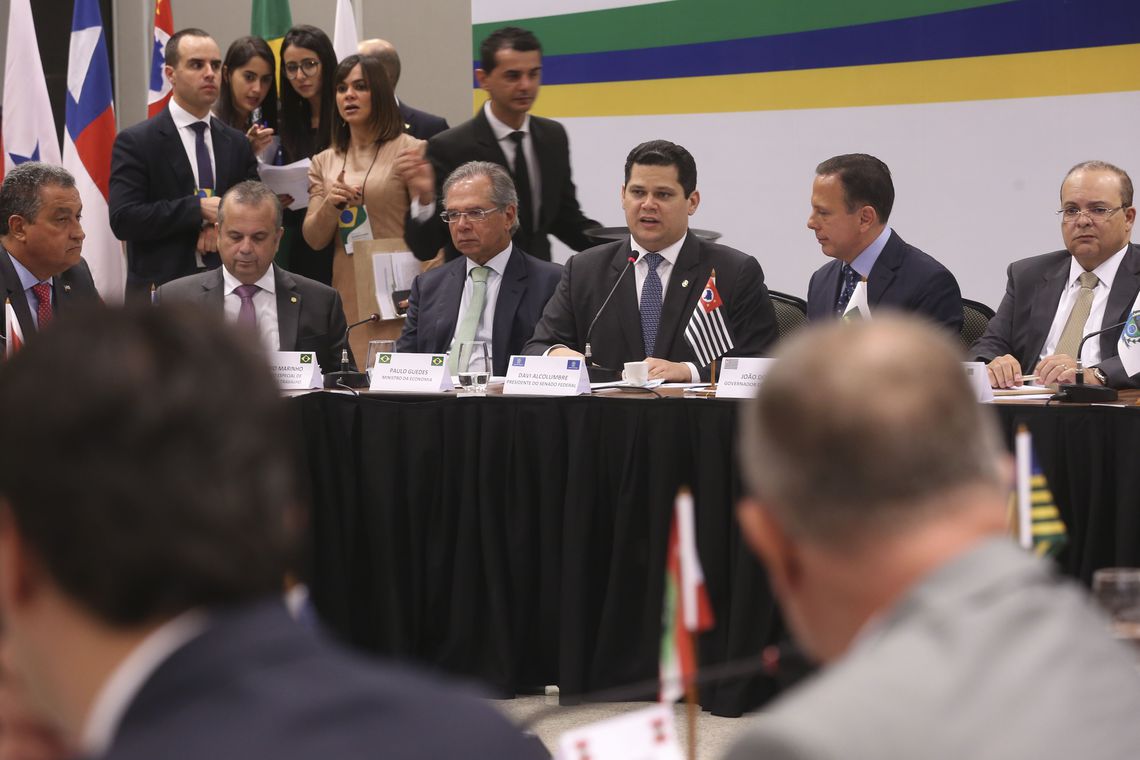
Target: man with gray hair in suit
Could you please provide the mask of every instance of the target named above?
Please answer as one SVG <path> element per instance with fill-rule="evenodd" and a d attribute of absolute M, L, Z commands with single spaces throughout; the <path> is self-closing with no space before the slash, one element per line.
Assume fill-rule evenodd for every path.
<path fill-rule="evenodd" d="M 1006 534 L 1010 463 L 990 408 L 977 403 L 951 338 L 928 325 L 893 317 L 807 330 L 789 342 L 745 415 L 741 458 L 750 493 L 738 509 L 742 532 L 763 562 L 790 629 L 806 654 L 823 665 L 822 671 L 760 714 L 755 725 L 728 754 L 729 760 L 835 758 L 854 760 L 997 758 L 1134 759 L 1140 747 L 1140 689 L 1136 653 L 1113 641 L 1083 592 L 1047 563 L 1019 549 Z"/>

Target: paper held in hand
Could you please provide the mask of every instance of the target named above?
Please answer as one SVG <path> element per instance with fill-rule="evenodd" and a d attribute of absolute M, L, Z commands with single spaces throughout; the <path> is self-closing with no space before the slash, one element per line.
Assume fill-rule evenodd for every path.
<path fill-rule="evenodd" d="M 275 194 L 291 196 L 293 200 L 288 207 L 291 211 L 307 208 L 309 201 L 309 185 L 308 176 L 310 165 L 310 159 L 306 158 L 299 161 L 282 166 L 277 166 L 259 163 L 258 172 L 263 183 L 267 185 Z"/>
<path fill-rule="evenodd" d="M 551 356 L 522 356 L 516 355 L 511 357 L 503 391 L 504 395 L 571 396 L 591 393 L 589 379 L 584 358 L 577 357 Z"/>
<path fill-rule="evenodd" d="M 303 390 L 323 387 L 323 377 L 315 354 L 311 352 L 279 352 L 272 352 L 269 358 L 273 374 L 282 390 Z"/>
<path fill-rule="evenodd" d="M 369 390 L 385 392 L 405 392 L 438 393 L 451 391 L 454 387 L 448 370 L 446 356 L 442 354 L 396 353 L 379 353 L 376 357 L 376 363 L 371 369 Z"/>

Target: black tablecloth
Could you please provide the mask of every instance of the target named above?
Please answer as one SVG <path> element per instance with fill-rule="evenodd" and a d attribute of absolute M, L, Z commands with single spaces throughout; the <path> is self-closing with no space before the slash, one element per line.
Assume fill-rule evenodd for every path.
<path fill-rule="evenodd" d="M 762 569 L 742 544 L 732 511 L 741 491 L 735 453 L 737 402 L 712 400 L 603 398 L 454 398 L 350 396 L 320 393 L 296 399 L 313 496 L 311 587 L 324 621 L 353 644 L 374 652 L 412 658 L 454 674 L 474 677 L 504 695 L 556 682 L 566 703 L 595 690 L 653 678 L 657 670 L 665 550 L 673 499 L 679 485 L 689 484 L 696 499 L 699 549 L 717 625 L 699 640 L 703 665 L 750 657 L 785 635 Z M 1007 435 L 1017 421 L 1027 422 L 1072 540 L 1059 560 L 1066 570 L 1087 581 L 1098 566 L 1140 563 L 1140 409 L 997 407 Z M 777 691 L 773 680 L 757 676 L 701 689 L 701 705 L 719 715 L 737 715 L 760 704 Z"/>

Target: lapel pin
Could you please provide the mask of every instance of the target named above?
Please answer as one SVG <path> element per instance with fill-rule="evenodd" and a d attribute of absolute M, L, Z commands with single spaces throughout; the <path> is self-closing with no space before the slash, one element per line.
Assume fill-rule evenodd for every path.
<path fill-rule="evenodd" d="M 64 292 L 69 293 L 70 293 L 71 289 L 70 285 L 65 284 L 64 287 Z"/>
<path fill-rule="evenodd" d="M 297 303 L 298 300 L 296 296 L 292 296 L 290 299 L 291 303 Z"/>
<path fill-rule="evenodd" d="M 683 288 L 687 288 L 689 284 L 689 281 L 690 280 L 687 279 L 683 280 L 682 285 Z"/>

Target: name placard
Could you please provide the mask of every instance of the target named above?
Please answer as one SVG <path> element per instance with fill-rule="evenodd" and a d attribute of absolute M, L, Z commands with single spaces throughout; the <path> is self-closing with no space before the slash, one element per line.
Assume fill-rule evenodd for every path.
<path fill-rule="evenodd" d="M 590 383 L 584 359 L 576 357 L 540 356 L 516 356 L 511 356 L 503 392 L 507 395 L 571 396 L 590 393 Z"/>
<path fill-rule="evenodd" d="M 642 760 L 683 760 L 675 729 L 672 705 L 657 704 L 567 731 L 560 737 L 556 756 L 557 760 L 628 760 L 633 757 Z"/>
<path fill-rule="evenodd" d="M 991 402 L 994 400 L 994 393 L 989 381 L 988 373 L 985 362 L 963 362 L 964 369 L 974 389 L 978 401 L 982 403 Z"/>
<path fill-rule="evenodd" d="M 286 390 L 304 390 L 323 387 L 323 377 L 315 353 L 311 352 L 288 352 L 278 351 L 271 353 L 270 358 L 271 369 L 281 389 Z"/>
<path fill-rule="evenodd" d="M 454 390 L 447 365 L 446 354 L 381 353 L 376 355 L 375 365 L 372 366 L 369 391 L 438 393 Z"/>
<path fill-rule="evenodd" d="M 753 358 L 731 357 L 721 360 L 721 373 L 717 383 L 716 398 L 752 398 L 775 360 L 770 358 Z"/>

